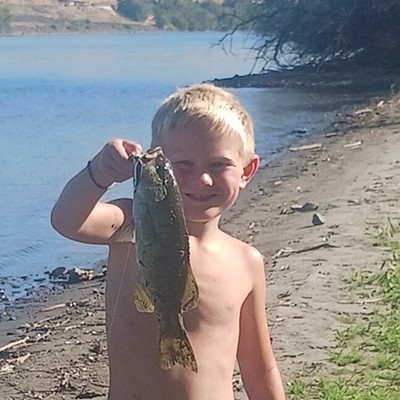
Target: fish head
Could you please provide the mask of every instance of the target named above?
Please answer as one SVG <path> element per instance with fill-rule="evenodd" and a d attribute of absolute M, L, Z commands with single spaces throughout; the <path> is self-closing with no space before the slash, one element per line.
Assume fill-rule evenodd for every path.
<path fill-rule="evenodd" d="M 137 158 L 134 168 L 133 178 L 135 194 L 140 191 L 145 196 L 153 199 L 157 201 L 164 199 L 168 194 L 170 188 L 176 186 L 176 180 L 174 176 L 171 163 L 164 153 L 161 147 L 159 146 L 149 150 L 142 156 Z"/>

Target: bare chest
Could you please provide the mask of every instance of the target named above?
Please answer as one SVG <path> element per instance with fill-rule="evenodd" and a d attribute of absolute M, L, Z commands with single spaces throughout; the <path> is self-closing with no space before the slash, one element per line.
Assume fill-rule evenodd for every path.
<path fill-rule="evenodd" d="M 240 263 L 227 263 L 222 258 L 216 257 L 212 257 L 207 260 L 202 259 L 203 262 L 193 257 L 191 262 L 193 270 L 199 289 L 199 305 L 197 311 L 198 317 L 207 323 L 215 325 L 237 324 L 243 302 L 251 290 L 250 282 L 244 271 Z"/>

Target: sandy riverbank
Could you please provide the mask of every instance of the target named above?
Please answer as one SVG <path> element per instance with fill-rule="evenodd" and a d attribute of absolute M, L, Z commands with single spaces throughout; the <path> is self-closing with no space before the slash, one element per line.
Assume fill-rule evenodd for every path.
<path fill-rule="evenodd" d="M 268 294 L 267 305 L 275 352 L 286 383 L 301 373 L 306 375 L 328 372 L 331 366 L 328 360 L 328 352 L 335 347 L 335 333 L 343 327 L 343 318 L 367 313 L 371 304 L 355 292 L 350 292 L 343 279 L 352 275 L 354 271 L 378 269 L 384 256 L 383 249 L 373 246 L 379 229 L 383 226 L 387 217 L 399 218 L 400 163 L 400 101 L 397 97 L 389 100 L 375 99 L 363 108 L 339 115 L 335 124 L 319 136 L 313 138 L 314 149 L 294 151 L 272 162 L 260 172 L 252 185 L 224 221 L 225 229 L 258 247 L 266 257 Z M 100 279 L 89 283 L 73 285 L 51 292 L 45 289 L 43 294 L 32 301 L 23 302 L 8 312 L 15 318 L 0 323 L 0 346 L 4 349 L 0 354 L 0 398 L 5 399 L 66 399 L 87 398 L 106 399 L 108 376 L 104 317 L 104 281 Z M 306 212 L 293 211 L 291 205 L 315 203 L 326 222 L 318 226 L 311 224 L 314 211 Z M 238 400 L 246 399 L 238 376 L 234 381 Z"/>

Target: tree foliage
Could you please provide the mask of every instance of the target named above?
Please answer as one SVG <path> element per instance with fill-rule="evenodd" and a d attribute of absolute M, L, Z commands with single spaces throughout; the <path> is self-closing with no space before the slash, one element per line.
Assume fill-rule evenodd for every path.
<path fill-rule="evenodd" d="M 3 6 L 0 6 L 0 33 L 7 33 L 9 29 L 9 25 L 11 17 L 11 16 L 10 12 L 8 8 Z"/>
<path fill-rule="evenodd" d="M 218 4 L 214 1 L 208 0 L 202 2 L 191 0 L 118 0 L 118 12 L 123 15 L 133 20 L 143 22 L 150 16 L 154 17 L 155 24 L 158 28 L 162 29 L 186 31 L 205 31 L 203 30 L 223 31 L 234 29 L 240 20 L 249 19 L 254 5 L 251 0 L 233 0 L 225 1 L 223 5 Z"/>
<path fill-rule="evenodd" d="M 138 21 L 145 21 L 150 14 L 151 16 L 152 10 L 151 3 L 146 1 L 140 0 L 118 0 L 118 12 L 122 15 L 130 19 Z"/>
<path fill-rule="evenodd" d="M 265 60 L 265 69 L 273 62 L 290 67 L 300 63 L 320 64 L 328 60 L 343 59 L 350 59 L 365 64 L 377 64 L 400 65 L 400 0 L 265 0 L 257 2 L 258 12 L 254 18 L 244 19 L 239 23 L 238 27 L 252 30 L 259 34 L 261 41 L 254 47 L 258 52 L 258 58 Z"/>
<path fill-rule="evenodd" d="M 255 32 L 259 38 L 254 45 L 257 65 L 264 64 L 264 70 L 269 69 L 272 63 L 289 68 L 301 64 L 321 65 L 328 61 L 350 59 L 356 62 L 373 65 L 379 64 L 400 66 L 400 0 L 225 0 L 222 5 L 210 0 L 201 1 L 189 0 L 118 0 L 118 11 L 131 19 L 144 22 L 149 16 L 153 16 L 156 26 L 161 29 L 178 30 L 212 30 L 227 31 L 233 33 L 237 30 L 246 30 Z"/>

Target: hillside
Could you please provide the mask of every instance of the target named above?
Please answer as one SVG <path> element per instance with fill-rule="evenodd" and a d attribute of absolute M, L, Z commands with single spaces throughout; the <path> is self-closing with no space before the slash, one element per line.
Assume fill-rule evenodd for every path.
<path fill-rule="evenodd" d="M 3 26 L 3 34 L 19 35 L 26 34 L 77 32 L 116 31 L 146 30 L 153 29 L 152 23 L 146 24 L 135 23 L 118 15 L 115 11 L 118 0 L 97 0 L 83 1 L 61 0 L 0 0 L 0 9 L 4 7 L 8 10 L 10 16 L 8 20 L 6 30 Z"/>

